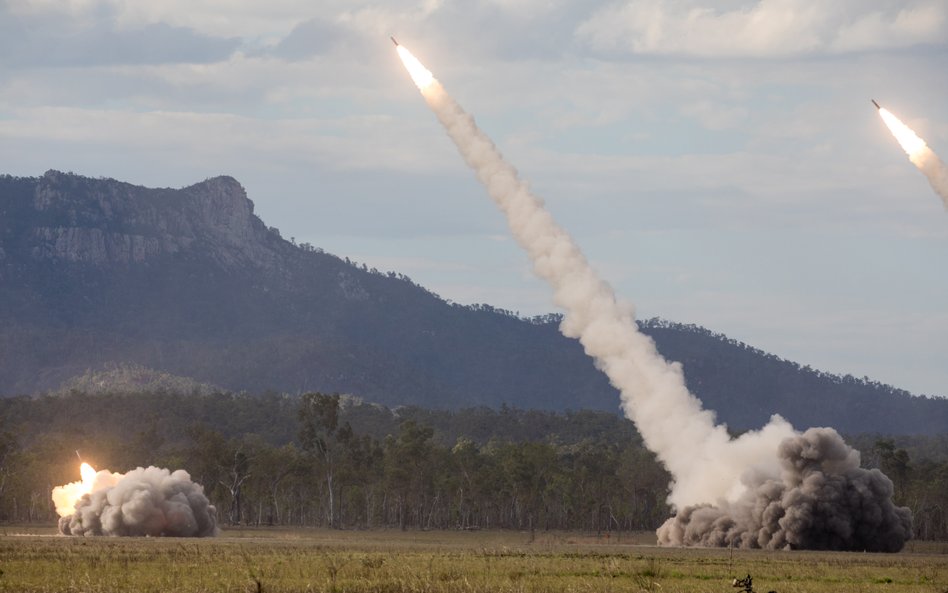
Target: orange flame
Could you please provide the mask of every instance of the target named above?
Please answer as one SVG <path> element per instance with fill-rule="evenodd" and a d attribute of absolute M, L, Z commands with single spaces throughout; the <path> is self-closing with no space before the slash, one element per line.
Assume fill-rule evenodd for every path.
<path fill-rule="evenodd" d="M 80 471 L 81 481 L 69 483 L 64 485 L 55 487 L 52 492 L 52 498 L 56 508 L 57 513 L 61 516 L 72 514 L 75 509 L 75 505 L 83 496 L 92 492 L 94 488 L 97 474 L 96 470 L 92 466 L 87 463 L 83 462 L 80 467 Z"/>
<path fill-rule="evenodd" d="M 89 486 L 91 492 L 91 487 L 95 479 L 96 474 L 96 470 L 90 465 L 88 463 L 82 462 L 80 468 L 80 475 L 82 479 L 82 483 Z"/>

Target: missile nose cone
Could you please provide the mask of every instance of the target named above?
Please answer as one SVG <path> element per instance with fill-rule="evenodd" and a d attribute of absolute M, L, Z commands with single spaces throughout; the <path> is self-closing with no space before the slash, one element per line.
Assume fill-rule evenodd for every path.
<path fill-rule="evenodd" d="M 394 37 L 395 36 L 391 36 L 390 38 L 393 43 L 396 47 L 399 45 L 397 41 Z"/>
<path fill-rule="evenodd" d="M 877 109 L 877 110 L 882 108 L 880 106 L 874 99 L 870 101 L 872 102 L 872 103 Z"/>

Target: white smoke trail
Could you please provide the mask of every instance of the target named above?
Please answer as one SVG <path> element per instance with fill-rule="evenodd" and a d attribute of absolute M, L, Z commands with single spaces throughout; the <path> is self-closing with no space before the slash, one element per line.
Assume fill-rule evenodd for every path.
<path fill-rule="evenodd" d="M 776 414 L 764 428 L 733 438 L 687 389 L 681 365 L 662 359 L 651 339 L 638 331 L 631 305 L 619 303 L 609 285 L 599 278 L 571 237 L 561 228 L 473 120 L 419 61 L 400 45 L 398 53 L 427 102 L 469 166 L 507 218 L 512 233 L 531 258 L 535 272 L 554 288 L 554 302 L 566 311 L 560 330 L 567 336 L 579 339 L 585 350 L 620 392 L 624 412 L 636 425 L 647 447 L 656 454 L 674 477 L 669 501 L 679 512 L 658 530 L 659 543 L 682 545 L 739 545 L 747 547 L 803 547 L 897 551 L 911 535 L 911 514 L 907 508 L 897 508 L 891 502 L 892 484 L 880 471 L 859 469 L 859 454 L 846 445 L 833 429 L 812 429 L 801 435 Z"/>
<path fill-rule="evenodd" d="M 910 156 L 910 160 L 918 167 L 927 178 L 934 191 L 940 196 L 946 209 L 948 209 L 948 168 L 927 145 L 922 150 L 918 151 Z"/>
<path fill-rule="evenodd" d="M 780 441 L 796 433 L 788 423 L 776 415 L 765 428 L 731 440 L 725 426 L 715 424 L 715 418 L 687 389 L 681 365 L 661 358 L 652 340 L 637 330 L 632 305 L 618 303 L 611 287 L 598 277 L 572 238 L 553 219 L 539 198 L 533 195 L 512 166 L 507 163 L 488 137 L 477 128 L 473 119 L 445 91 L 441 84 L 401 45 L 398 51 L 427 102 L 464 158 L 507 219 L 513 235 L 530 256 L 535 272 L 554 288 L 554 302 L 566 311 L 561 330 L 568 337 L 576 337 L 621 394 L 624 413 L 635 423 L 647 447 L 654 452 L 674 477 L 669 502 L 677 508 L 702 503 L 716 503 L 722 499 L 735 499 L 746 489 L 739 478 L 748 469 L 774 477 L 780 472 L 776 454 Z"/>
<path fill-rule="evenodd" d="M 948 168 L 930 148 L 923 139 L 885 108 L 879 108 L 879 113 L 885 123 L 909 157 L 910 161 L 925 175 L 933 189 L 941 198 L 946 208 L 948 208 Z"/>
<path fill-rule="evenodd" d="M 681 365 L 661 358 L 652 339 L 637 330 L 631 305 L 619 303 L 609 285 L 599 278 L 570 236 L 556 222 L 487 137 L 426 68 L 400 45 L 398 53 L 428 104 L 495 203 L 504 212 L 513 235 L 530 256 L 535 272 L 553 287 L 555 302 L 567 312 L 559 329 L 566 335 L 577 339 L 620 393 L 625 414 L 634 422 L 645 443 L 671 472 L 673 481 L 669 501 L 679 512 L 658 530 L 659 543 L 681 545 L 738 545 L 746 547 L 792 547 L 898 551 L 911 535 L 911 512 L 892 504 L 892 482 L 878 471 L 859 468 L 859 455 L 831 429 L 811 429 L 801 435 L 776 414 L 764 428 L 733 439 L 687 388 Z"/>

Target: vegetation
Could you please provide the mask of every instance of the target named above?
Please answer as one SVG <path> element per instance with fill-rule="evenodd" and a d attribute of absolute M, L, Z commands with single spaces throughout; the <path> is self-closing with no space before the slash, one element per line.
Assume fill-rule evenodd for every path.
<path fill-rule="evenodd" d="M 186 470 L 206 489 L 224 524 L 351 528 L 448 529 L 516 529 L 534 533 L 575 528 L 602 534 L 655 529 L 670 514 L 665 502 L 669 476 L 643 446 L 630 421 L 600 412 L 556 413 L 505 408 L 474 408 L 455 412 L 417 408 L 388 409 L 351 398 L 315 393 L 294 397 L 271 393 L 259 396 L 220 393 L 183 395 L 164 393 L 90 395 L 75 391 L 66 395 L 0 400 L 0 522 L 41 522 L 54 520 L 49 494 L 52 486 L 78 479 L 76 450 L 96 467 L 122 471 L 149 464 Z M 948 540 L 948 448 L 943 437 L 890 438 L 868 435 L 855 439 L 866 465 L 883 469 L 894 481 L 898 503 L 910 507 L 915 515 L 917 537 Z"/>
<path fill-rule="evenodd" d="M 174 591 L 184 593 L 237 591 L 277 593 L 310 591 L 419 593 L 604 592 L 735 593 L 734 579 L 751 575 L 757 592 L 798 593 L 836 593 L 843 591 L 899 593 L 943 593 L 948 585 L 948 548 L 916 545 L 914 552 L 893 555 L 725 550 L 666 549 L 638 546 L 641 541 L 550 532 L 531 541 L 526 533 L 489 531 L 472 533 L 374 531 L 230 529 L 220 538 L 187 541 L 156 538 L 46 538 L 26 535 L 0 535 L 0 591 L 35 592 L 60 591 L 109 593 Z"/>
<path fill-rule="evenodd" d="M 213 396 L 156 394 L 91 396 L 77 392 L 61 397 L 17 398 L 0 402 L 3 417 L 9 420 L 2 473 L 6 486 L 0 493 L 0 518 L 12 521 L 51 521 L 50 486 L 76 480 L 76 449 L 97 467 L 121 471 L 148 464 L 186 469 L 206 490 L 226 524 L 463 529 L 485 528 L 626 530 L 654 528 L 668 514 L 664 502 L 668 477 L 639 442 L 630 423 L 605 413 L 579 413 L 566 416 L 545 412 L 475 409 L 454 414 L 413 409 L 389 410 L 340 397 L 313 393 L 294 398 L 272 394 L 258 398 L 220 394 Z M 435 429 L 419 420 L 447 419 L 435 438 Z M 461 422 L 472 428 L 469 434 L 458 433 Z"/>
<path fill-rule="evenodd" d="M 120 394 L 156 392 L 185 393 L 208 395 L 225 390 L 217 386 L 200 383 L 189 378 L 176 376 L 130 363 L 107 363 L 102 371 L 95 372 L 90 369 L 66 382 L 55 394 L 63 395 L 74 391 L 93 395 L 112 393 Z"/>

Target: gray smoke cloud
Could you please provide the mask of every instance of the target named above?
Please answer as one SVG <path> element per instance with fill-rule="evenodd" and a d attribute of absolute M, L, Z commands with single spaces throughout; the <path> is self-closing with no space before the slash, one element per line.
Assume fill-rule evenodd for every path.
<path fill-rule="evenodd" d="M 426 68 L 402 46 L 398 46 L 399 55 L 428 104 L 465 160 L 506 218 L 513 236 L 528 254 L 536 274 L 552 285 L 555 303 L 566 312 L 560 330 L 564 335 L 578 339 L 588 354 L 619 391 L 624 412 L 634 422 L 646 446 L 654 453 L 674 477 L 668 502 L 676 509 L 719 504 L 723 501 L 737 505 L 751 485 L 777 480 L 781 474 L 780 444 L 799 435 L 785 419 L 775 415 L 765 427 L 732 439 L 723 425 L 716 424 L 714 412 L 703 409 L 700 401 L 687 390 L 681 364 L 666 361 L 658 352 L 652 339 L 638 331 L 631 304 L 619 302 L 610 286 L 598 277 L 573 239 L 556 222 L 491 141 Z M 837 504 L 829 498 L 820 500 L 819 504 Z"/>
<path fill-rule="evenodd" d="M 205 495 L 202 486 L 192 481 L 190 475 L 184 470 L 172 471 L 151 466 L 147 468 L 140 467 L 118 477 L 116 483 L 84 495 L 75 505 L 75 512 L 59 519 L 59 531 L 65 535 L 204 537 L 218 535 L 216 510 Z"/>
<path fill-rule="evenodd" d="M 657 532 L 660 545 L 741 547 L 746 548 L 836 550 L 883 552 L 898 552 L 912 536 L 912 515 L 908 508 L 895 506 L 892 501 L 893 484 L 879 469 L 861 469 L 859 452 L 848 446 L 836 431 L 830 428 L 811 428 L 802 434 L 785 440 L 777 449 L 782 473 L 776 478 L 750 473 L 744 475 L 746 490 L 734 503 L 722 502 L 720 506 L 700 505 L 687 507 L 665 522 Z"/>

